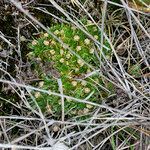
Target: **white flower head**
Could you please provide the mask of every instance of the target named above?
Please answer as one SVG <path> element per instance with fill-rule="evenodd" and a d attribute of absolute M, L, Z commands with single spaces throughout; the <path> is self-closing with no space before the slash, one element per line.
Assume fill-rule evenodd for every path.
<path fill-rule="evenodd" d="M 44 83 L 44 81 L 40 81 L 39 83 L 39 87 L 43 87 Z"/>
<path fill-rule="evenodd" d="M 59 32 L 62 34 L 64 34 L 64 30 L 63 29 Z"/>
<path fill-rule="evenodd" d="M 95 83 L 99 83 L 99 79 L 97 77 L 95 80 Z"/>
<path fill-rule="evenodd" d="M 72 100 L 68 98 L 66 98 L 67 102 L 71 102 Z"/>
<path fill-rule="evenodd" d="M 93 31 L 97 31 L 97 27 L 93 27 Z"/>
<path fill-rule="evenodd" d="M 89 109 L 88 108 L 84 108 L 83 110 L 84 114 L 85 114 L 89 113 Z"/>
<path fill-rule="evenodd" d="M 45 40 L 44 40 L 43 44 L 47 46 L 49 45 L 49 41 Z"/>
<path fill-rule="evenodd" d="M 66 63 L 67 67 L 69 64 L 69 62 L 67 60 Z"/>
<path fill-rule="evenodd" d="M 66 57 L 68 60 L 71 56 L 72 55 L 68 53 L 66 56 Z"/>
<path fill-rule="evenodd" d="M 32 43 L 33 47 L 35 45 L 37 45 L 37 41 L 35 40 L 33 40 Z"/>
<path fill-rule="evenodd" d="M 98 39 L 98 35 L 94 35 L 94 37 L 97 41 Z"/>
<path fill-rule="evenodd" d="M 72 30 L 76 30 L 76 27 L 74 26 L 71 27 Z"/>
<path fill-rule="evenodd" d="M 84 63 L 81 59 L 78 59 L 77 62 L 81 67 L 85 64 Z"/>
<path fill-rule="evenodd" d="M 92 24 L 92 21 L 91 20 L 87 20 L 87 24 L 90 25 Z"/>
<path fill-rule="evenodd" d="M 85 44 L 88 45 L 90 44 L 90 41 L 87 37 L 84 41 Z"/>
<path fill-rule="evenodd" d="M 77 85 L 77 81 L 72 81 L 71 84 L 75 87 Z"/>
<path fill-rule="evenodd" d="M 20 41 L 24 42 L 25 40 L 26 42 L 26 38 L 23 36 L 21 36 L 20 39 Z"/>
<path fill-rule="evenodd" d="M 53 114 L 51 105 L 47 104 L 46 109 L 49 114 Z"/>
<path fill-rule="evenodd" d="M 108 55 L 106 55 L 106 59 L 110 60 L 108 59 L 112 58 Z"/>
<path fill-rule="evenodd" d="M 53 91 L 49 90 L 48 91 L 49 93 L 47 94 L 51 95 L 51 92 Z"/>
<path fill-rule="evenodd" d="M 50 50 L 50 52 L 53 56 L 55 54 L 55 50 Z"/>
<path fill-rule="evenodd" d="M 41 96 L 40 92 L 35 92 L 35 96 L 34 94 L 35 98 L 39 98 Z"/>
<path fill-rule="evenodd" d="M 55 60 L 56 56 L 54 55 L 50 57 L 53 59 L 51 60 Z"/>
<path fill-rule="evenodd" d="M 34 57 L 34 53 L 32 52 L 30 52 L 26 55 L 29 57 Z"/>
<path fill-rule="evenodd" d="M 83 115 L 84 113 L 84 111 L 82 110 L 78 110 L 78 115 Z"/>
<path fill-rule="evenodd" d="M 41 61 L 43 60 L 39 57 L 37 57 L 36 59 L 37 61 Z"/>
<path fill-rule="evenodd" d="M 90 88 L 84 88 L 84 91 L 87 95 L 90 91 Z"/>
<path fill-rule="evenodd" d="M 77 35 L 74 36 L 74 41 L 79 41 L 80 37 Z"/>
<path fill-rule="evenodd" d="M 60 33 L 59 30 L 55 30 L 54 33 L 56 35 L 58 35 Z"/>
<path fill-rule="evenodd" d="M 94 53 L 94 49 L 93 48 L 89 50 L 90 54 L 93 54 Z"/>
<path fill-rule="evenodd" d="M 50 35 L 48 33 L 44 33 L 44 37 L 48 37 Z"/>
<path fill-rule="evenodd" d="M 60 55 L 63 55 L 64 54 L 64 50 L 62 49 L 60 49 Z"/>
<path fill-rule="evenodd" d="M 89 69 L 87 69 L 87 73 L 91 73 L 91 70 Z"/>
<path fill-rule="evenodd" d="M 79 70 L 79 68 L 75 68 L 75 72 L 78 72 Z"/>
<path fill-rule="evenodd" d="M 88 83 L 84 80 L 82 80 L 81 83 L 81 85 L 86 86 L 87 84 Z"/>
<path fill-rule="evenodd" d="M 55 45 L 56 43 L 53 39 L 51 42 L 52 45 Z"/>
<path fill-rule="evenodd" d="M 60 106 L 62 104 L 60 99 L 58 103 Z"/>
<path fill-rule="evenodd" d="M 93 106 L 89 104 L 86 104 L 86 107 L 89 109 L 93 108 Z"/>
<path fill-rule="evenodd" d="M 64 63 L 64 58 L 61 58 L 59 61 L 62 63 Z"/>
<path fill-rule="evenodd" d="M 81 49 L 81 46 L 77 46 L 76 49 L 78 51 L 82 50 Z"/>
<path fill-rule="evenodd" d="M 70 113 L 74 115 L 78 113 L 77 112 L 76 110 L 72 110 L 74 111 L 70 111 L 72 112 Z"/>
<path fill-rule="evenodd" d="M 53 128 L 54 133 L 55 132 L 58 132 L 59 130 L 60 129 L 58 125 L 55 125 Z"/>
<path fill-rule="evenodd" d="M 69 47 L 68 45 L 64 43 L 62 46 L 65 50 L 66 49 Z"/>

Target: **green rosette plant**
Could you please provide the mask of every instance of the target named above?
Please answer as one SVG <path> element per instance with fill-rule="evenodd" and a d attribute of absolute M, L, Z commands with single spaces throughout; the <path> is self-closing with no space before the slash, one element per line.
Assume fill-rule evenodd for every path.
<path fill-rule="evenodd" d="M 63 94 L 80 99 L 86 99 L 90 94 L 90 101 L 94 102 L 101 103 L 101 99 L 105 97 L 111 93 L 105 91 L 101 86 L 111 90 L 113 89 L 112 85 L 103 79 L 97 74 L 95 74 L 89 77 L 85 77 L 92 72 L 90 65 L 96 68 L 99 62 L 95 54 L 96 52 L 99 56 L 101 54 L 96 48 L 93 41 L 87 37 L 85 33 L 79 29 L 71 25 L 65 24 L 58 24 L 48 29 L 52 32 L 68 46 L 76 55 L 72 53 L 63 45 L 59 42 L 55 40 L 52 36 L 47 33 L 41 33 L 40 38 L 34 39 L 30 45 L 32 52 L 28 54 L 29 58 L 32 60 L 36 59 L 39 62 L 33 61 L 33 63 L 39 77 L 42 81 L 38 85 L 40 88 L 54 92 L 60 93 L 59 88 L 58 79 L 61 79 L 62 82 Z M 35 92 L 34 94 L 37 101 L 42 110 L 49 110 L 52 114 L 56 115 L 60 115 L 61 111 L 61 97 Z M 94 107 L 91 105 L 74 101 L 71 99 L 65 99 L 64 102 L 65 103 L 64 108 L 66 115 L 72 116 L 79 114 L 86 114 L 91 111 Z M 97 27 L 90 22 L 86 20 L 84 23 L 87 31 L 97 40 L 100 41 L 100 33 Z M 102 51 L 107 57 L 111 57 L 111 50 L 103 48 Z M 108 41 L 104 41 L 104 46 L 109 47 Z M 75 55 L 79 56 L 83 59 L 81 59 Z"/>

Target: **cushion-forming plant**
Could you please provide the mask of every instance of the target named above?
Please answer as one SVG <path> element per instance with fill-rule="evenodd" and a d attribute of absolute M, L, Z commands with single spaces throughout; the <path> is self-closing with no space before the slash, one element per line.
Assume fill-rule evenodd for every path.
<path fill-rule="evenodd" d="M 50 35 L 47 33 L 41 33 L 40 38 L 34 39 L 30 45 L 32 51 L 29 55 L 31 60 L 36 59 L 38 61 L 32 61 L 39 77 L 42 81 L 38 85 L 40 88 L 54 92 L 60 93 L 60 88 L 58 83 L 58 79 L 61 79 L 62 83 L 63 94 L 80 99 L 88 100 L 88 95 L 91 102 L 101 103 L 101 99 L 109 95 L 113 88 L 112 84 L 107 81 L 101 77 L 97 74 L 88 77 L 92 70 L 91 71 L 90 65 L 94 68 L 98 68 L 99 61 L 98 60 L 96 54 L 100 56 L 101 54 L 97 49 L 93 41 L 89 38 L 88 38 L 84 32 L 72 25 L 64 24 L 63 23 L 52 26 L 49 30 L 57 36 L 61 40 L 66 44 L 63 45 L 57 41 Z M 41 109 L 45 111 L 49 109 L 51 113 L 55 115 L 59 115 L 61 111 L 61 97 L 35 92 L 35 97 Z M 64 100 L 64 109 L 66 114 L 70 116 L 79 114 L 81 115 L 86 114 L 91 111 L 94 107 L 91 105 L 74 101 L 68 98 Z M 94 39 L 100 41 L 100 33 L 97 27 L 89 21 L 84 21 L 83 23 L 86 31 L 92 35 Z M 109 58 L 111 55 L 111 50 L 103 48 L 103 54 Z M 104 40 L 104 45 L 109 46 L 108 42 Z M 67 49 L 67 45 L 73 52 L 73 53 Z M 103 89 L 105 88 L 109 91 Z"/>

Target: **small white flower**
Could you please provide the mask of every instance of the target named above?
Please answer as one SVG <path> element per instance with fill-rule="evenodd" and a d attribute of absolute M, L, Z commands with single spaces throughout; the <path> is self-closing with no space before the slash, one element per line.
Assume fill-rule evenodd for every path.
<path fill-rule="evenodd" d="M 55 30 L 54 33 L 56 35 L 60 34 L 59 33 L 59 30 Z"/>
<path fill-rule="evenodd" d="M 61 58 L 59 61 L 62 63 L 64 63 L 64 58 Z"/>
<path fill-rule="evenodd" d="M 55 50 L 50 50 L 50 52 L 53 56 L 55 54 Z"/>
<path fill-rule="evenodd" d="M 51 42 L 52 45 L 55 45 L 56 43 L 53 39 Z"/>
<path fill-rule="evenodd" d="M 87 20 L 87 24 L 90 25 L 92 24 L 92 21 L 91 20 Z"/>
<path fill-rule="evenodd" d="M 39 57 L 37 57 L 36 59 L 37 61 L 41 61 L 43 60 Z"/>
<path fill-rule="evenodd" d="M 55 61 L 56 56 L 55 55 L 51 57 L 53 61 L 54 59 Z"/>
<path fill-rule="evenodd" d="M 68 59 L 72 56 L 68 53 L 67 55 L 66 55 L 67 60 Z"/>
<path fill-rule="evenodd" d="M 48 33 L 44 33 L 44 37 L 48 37 L 49 36 Z"/>
<path fill-rule="evenodd" d="M 26 42 L 26 38 L 23 36 L 21 36 L 20 39 L 20 41 L 24 42 L 25 40 Z"/>
<path fill-rule="evenodd" d="M 96 35 L 94 35 L 94 37 L 97 41 L 98 40 L 98 36 Z"/>
<path fill-rule="evenodd" d="M 97 77 L 94 81 L 96 81 L 94 82 L 98 84 L 99 83 L 99 79 Z"/>
<path fill-rule="evenodd" d="M 77 46 L 76 49 L 78 51 L 82 50 L 81 49 L 81 46 Z"/>
<path fill-rule="evenodd" d="M 93 31 L 97 31 L 97 27 L 93 27 Z"/>
<path fill-rule="evenodd" d="M 69 64 L 69 62 L 67 60 L 66 63 L 67 67 Z"/>
<path fill-rule="evenodd" d="M 72 26 L 71 29 L 74 30 L 77 28 L 74 26 Z"/>
<path fill-rule="evenodd" d="M 72 113 L 71 114 L 75 115 L 76 113 L 77 115 L 77 111 L 75 110 L 70 112 Z"/>
<path fill-rule="evenodd" d="M 84 80 L 82 80 L 81 83 L 81 85 L 86 86 L 87 84 L 88 83 Z"/>
<path fill-rule="evenodd" d="M 90 51 L 90 54 L 92 54 L 94 53 L 94 49 L 90 49 L 89 53 Z"/>
<path fill-rule="evenodd" d="M 60 99 L 58 103 L 60 106 L 62 104 Z"/>
<path fill-rule="evenodd" d="M 64 50 L 62 49 L 60 49 L 60 55 L 63 55 L 64 54 Z"/>
<path fill-rule="evenodd" d="M 71 102 L 72 100 L 68 98 L 66 98 L 67 102 Z"/>
<path fill-rule="evenodd" d="M 79 70 L 79 68 L 75 68 L 75 72 L 78 72 Z"/>
<path fill-rule="evenodd" d="M 49 41 L 45 40 L 44 39 L 44 43 L 43 41 L 44 45 L 48 46 L 49 45 Z"/>
<path fill-rule="evenodd" d="M 88 88 L 84 88 L 84 92 L 88 94 L 90 91 L 90 89 Z"/>
<path fill-rule="evenodd" d="M 66 44 L 64 44 L 61 46 L 65 49 L 67 49 L 69 46 Z"/>
<path fill-rule="evenodd" d="M 77 35 L 74 36 L 74 41 L 79 41 L 80 37 Z"/>
<path fill-rule="evenodd" d="M 37 41 L 35 40 L 33 40 L 32 43 L 32 45 L 37 45 Z"/>
<path fill-rule="evenodd" d="M 80 59 L 76 61 L 78 62 L 77 63 L 82 67 L 84 64 L 84 62 Z"/>
<path fill-rule="evenodd" d="M 51 95 L 51 92 L 53 91 L 49 90 L 48 91 L 49 93 L 47 94 Z"/>
<path fill-rule="evenodd" d="M 85 114 L 89 113 L 89 109 L 88 108 L 84 108 L 83 110 L 84 114 Z"/>
<path fill-rule="evenodd" d="M 58 127 L 60 126 L 55 125 L 53 128 L 54 133 L 55 132 L 58 132 L 60 128 Z"/>
<path fill-rule="evenodd" d="M 64 34 L 64 30 L 63 29 L 59 32 L 62 34 Z"/>
<path fill-rule="evenodd" d="M 41 96 L 40 92 L 36 92 L 34 96 L 36 97 L 34 98 L 39 98 Z"/>
<path fill-rule="evenodd" d="M 68 79 L 72 79 L 72 77 L 70 76 L 68 76 Z M 70 73 L 69 72 L 69 74 L 70 74 Z"/>
<path fill-rule="evenodd" d="M 91 73 L 91 70 L 89 69 L 87 69 L 87 73 Z"/>
<path fill-rule="evenodd" d="M 49 114 L 53 114 L 51 105 L 47 104 L 46 109 Z"/>
<path fill-rule="evenodd" d="M 83 115 L 84 114 L 83 110 L 79 110 L 78 113 L 78 115 Z"/>
<path fill-rule="evenodd" d="M 33 52 L 30 52 L 26 55 L 30 58 L 31 57 L 34 57 L 34 53 Z"/>
<path fill-rule="evenodd" d="M 86 38 L 84 41 L 85 44 L 88 45 L 90 44 L 90 40 Z"/>
<path fill-rule="evenodd" d="M 89 104 L 86 104 L 86 107 L 89 109 L 93 108 L 93 106 Z"/>
<path fill-rule="evenodd" d="M 77 81 L 72 81 L 71 84 L 75 87 L 77 85 Z"/>
<path fill-rule="evenodd" d="M 108 59 L 109 61 L 110 57 L 109 55 L 108 55 L 106 55 L 106 59 Z"/>
<path fill-rule="evenodd" d="M 44 83 L 44 81 L 40 81 L 39 83 L 39 87 L 43 87 Z"/>

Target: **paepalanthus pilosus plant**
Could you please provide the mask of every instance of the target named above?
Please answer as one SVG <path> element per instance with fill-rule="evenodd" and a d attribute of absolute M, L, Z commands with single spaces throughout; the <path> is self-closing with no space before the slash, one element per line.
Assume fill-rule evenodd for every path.
<path fill-rule="evenodd" d="M 71 96 L 77 98 L 84 99 L 91 94 L 90 100 L 93 102 L 101 103 L 101 99 L 107 96 L 109 92 L 104 91 L 101 87 L 103 86 L 107 88 L 112 89 L 112 84 L 107 81 L 103 79 L 97 74 L 86 78 L 85 76 L 92 71 L 90 67 L 84 63 L 85 62 L 96 68 L 99 62 L 95 54 L 95 53 L 99 53 L 94 43 L 84 32 L 72 25 L 61 23 L 63 24 L 57 24 L 53 26 L 48 29 L 52 32 L 60 39 L 71 49 L 78 55 L 83 59 L 78 58 L 77 56 L 73 54 L 63 45 L 55 40 L 52 36 L 47 33 L 41 33 L 39 38 L 33 40 L 30 46 L 32 52 L 28 54 L 29 58 L 33 60 L 35 59 L 39 61 L 39 63 L 33 61 L 34 67 L 36 68 L 39 78 L 44 81 L 39 82 L 39 87 L 44 89 L 49 90 L 56 92 L 59 92 L 59 87 L 57 81 L 58 78 L 60 78 L 62 82 L 63 90 L 63 94 Z M 34 94 L 41 109 L 45 110 L 45 108 L 49 107 L 52 113 L 56 115 L 61 113 L 61 98 L 52 95 L 48 95 L 37 92 Z M 65 112 L 69 115 L 86 114 L 92 110 L 93 106 L 88 104 L 76 102 L 70 99 L 65 99 Z M 92 22 L 88 20 L 84 20 L 83 23 L 87 30 L 96 40 L 100 41 L 100 33 L 97 28 Z M 111 50 L 103 48 L 102 51 L 107 57 L 111 57 Z M 104 41 L 104 44 L 109 47 L 108 41 Z"/>

